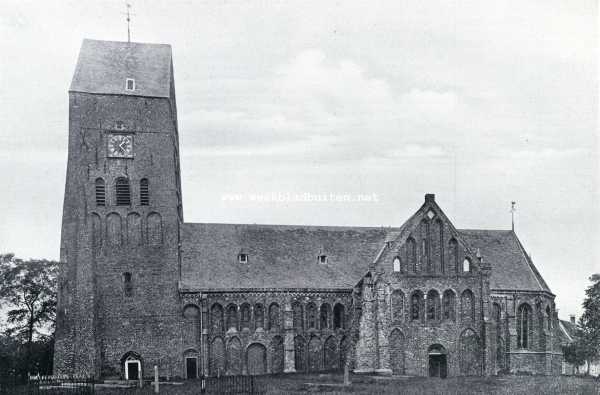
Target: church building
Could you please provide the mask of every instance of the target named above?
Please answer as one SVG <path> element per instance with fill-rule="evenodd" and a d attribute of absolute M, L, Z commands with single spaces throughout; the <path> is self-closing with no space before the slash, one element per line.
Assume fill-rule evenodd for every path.
<path fill-rule="evenodd" d="M 155 364 L 162 376 L 193 378 L 203 375 L 252 375 L 291 372 L 333 371 L 347 367 L 357 373 L 427 376 L 492 375 L 505 372 L 552 375 L 561 373 L 562 356 L 555 298 L 513 230 L 459 230 L 450 221 L 432 194 L 427 194 L 411 218 L 394 228 L 196 223 L 183 222 L 179 136 L 172 52 L 170 45 L 84 40 L 69 91 L 69 125 L 68 156 L 61 240 L 61 255 L 54 364 L 55 373 L 129 379 L 152 376 Z"/>

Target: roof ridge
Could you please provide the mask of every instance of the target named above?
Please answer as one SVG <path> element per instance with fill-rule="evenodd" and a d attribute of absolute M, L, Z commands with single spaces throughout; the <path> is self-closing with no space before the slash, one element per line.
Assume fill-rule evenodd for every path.
<path fill-rule="evenodd" d="M 242 223 L 220 222 L 184 222 L 183 225 L 212 225 L 235 226 L 251 226 L 262 227 L 260 226 L 269 227 L 284 227 L 307 228 L 325 228 L 348 229 L 364 229 L 373 230 L 377 229 L 386 230 L 391 231 L 389 232 L 399 231 L 400 228 L 388 226 L 366 226 L 356 225 L 358 226 L 350 225 L 317 225 L 295 224 L 280 224 L 258 223 Z"/>
<path fill-rule="evenodd" d="M 166 46 L 171 47 L 171 44 L 165 43 L 140 42 L 136 41 L 132 41 L 128 42 L 129 41 L 109 40 L 105 40 L 88 38 L 84 38 L 83 41 L 100 42 L 105 43 L 124 44 L 145 45 Z"/>
<path fill-rule="evenodd" d="M 467 231 L 479 231 L 498 232 L 510 232 L 513 230 L 509 229 L 485 229 L 481 228 L 477 229 L 476 228 L 460 229 L 457 228 L 456 230 L 460 232 Z"/>

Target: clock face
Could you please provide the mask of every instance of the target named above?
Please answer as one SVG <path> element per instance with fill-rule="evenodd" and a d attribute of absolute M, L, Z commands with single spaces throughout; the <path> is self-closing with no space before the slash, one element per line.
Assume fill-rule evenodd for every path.
<path fill-rule="evenodd" d="M 109 157 L 124 158 L 133 158 L 133 136 L 129 135 L 114 135 L 110 134 L 112 135 L 108 135 L 108 144 L 107 151 Z"/>

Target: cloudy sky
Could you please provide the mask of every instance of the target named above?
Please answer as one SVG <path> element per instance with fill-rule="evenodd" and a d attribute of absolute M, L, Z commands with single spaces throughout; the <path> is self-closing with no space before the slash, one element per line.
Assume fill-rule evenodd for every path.
<path fill-rule="evenodd" d="M 510 229 L 510 201 L 517 201 L 516 231 L 556 296 L 561 317 L 579 313 L 587 276 L 600 270 L 600 210 L 598 144 L 597 1 L 390 1 L 382 2 L 322 1 L 138 1 L 133 1 L 133 41 L 169 43 L 173 46 L 182 153 L 182 172 L 185 219 L 189 222 L 219 222 L 399 226 L 422 204 L 424 193 L 432 193 L 458 228 Z M 0 252 L 12 251 L 22 257 L 58 258 L 67 143 L 67 92 L 82 38 L 127 40 L 123 1 L 2 1 L 0 5 L 0 214 Z M 252 202 L 250 194 L 275 194 L 375 195 L 371 202 Z"/>

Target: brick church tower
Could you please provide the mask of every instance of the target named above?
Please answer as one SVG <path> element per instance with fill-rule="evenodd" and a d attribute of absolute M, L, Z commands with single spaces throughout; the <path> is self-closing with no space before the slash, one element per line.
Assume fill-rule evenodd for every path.
<path fill-rule="evenodd" d="M 84 40 L 69 91 L 69 128 L 68 159 L 60 252 L 62 264 L 60 277 L 54 364 L 56 373 L 108 376 L 118 374 L 119 364 L 131 357 L 140 371 L 160 359 L 162 366 L 175 366 L 178 362 L 168 360 L 180 346 L 176 337 L 170 336 L 181 332 L 178 296 L 179 264 L 179 232 L 182 216 L 177 118 L 171 49 L 169 45 Z"/>

